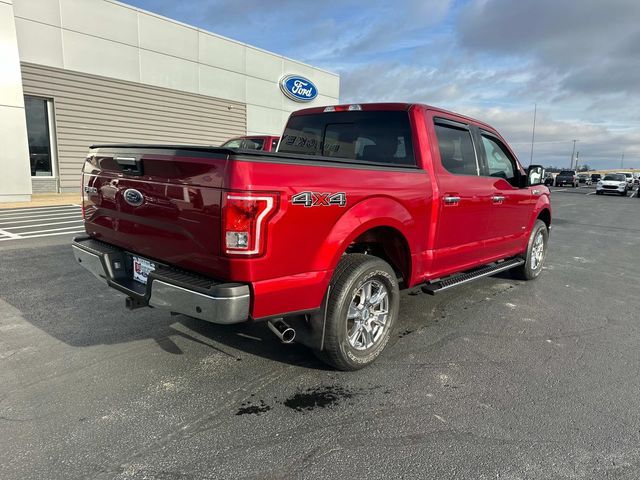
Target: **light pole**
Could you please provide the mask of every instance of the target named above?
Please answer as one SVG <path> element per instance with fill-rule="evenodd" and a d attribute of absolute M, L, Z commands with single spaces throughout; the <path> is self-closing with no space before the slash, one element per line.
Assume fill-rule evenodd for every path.
<path fill-rule="evenodd" d="M 535 133 L 536 120 L 537 110 L 537 103 L 535 103 L 534 106 L 534 111 L 533 126 L 532 133 L 531 148 L 530 161 L 529 165 L 532 165 L 534 147 Z"/>
<path fill-rule="evenodd" d="M 623 151 L 621 158 L 621 167 L 619 168 L 623 169 L 624 156 L 624 152 Z"/>
<path fill-rule="evenodd" d="M 573 141 L 573 148 L 571 158 L 570 169 L 573 169 L 574 159 L 576 144 L 579 140 L 575 139 Z"/>

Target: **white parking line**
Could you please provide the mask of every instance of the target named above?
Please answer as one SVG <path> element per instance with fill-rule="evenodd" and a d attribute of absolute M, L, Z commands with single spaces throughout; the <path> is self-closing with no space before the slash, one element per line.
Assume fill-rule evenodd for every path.
<path fill-rule="evenodd" d="M 15 214 L 28 213 L 32 212 L 35 213 L 40 212 L 44 212 L 68 209 L 79 209 L 82 207 L 79 205 L 63 205 L 65 206 L 45 207 L 19 208 L 17 209 L 8 209 L 6 210 L 0 209 L 0 215 L 11 214 Z"/>
<path fill-rule="evenodd" d="M 60 232 L 41 234 L 29 236 L 20 236 L 19 239 L 35 238 L 51 236 L 80 233 L 85 233 L 85 230 L 78 230 L 74 231 L 70 231 Z M 14 238 L 0 238 L 0 242 L 4 241 L 15 240 Z"/>
<path fill-rule="evenodd" d="M 594 192 L 591 192 L 586 194 L 587 196 L 596 194 L 595 190 Z"/>
<path fill-rule="evenodd" d="M 26 220 L 10 221 L 3 221 L 3 219 L 0 219 L 0 226 L 5 226 L 5 227 L 16 224 L 27 223 L 38 221 L 60 220 L 72 218 L 81 219 L 81 217 L 77 214 L 62 214 L 56 217 L 50 218 L 39 218 Z"/>
<path fill-rule="evenodd" d="M 13 231 L 18 229 L 33 228 L 37 228 L 45 226 L 58 225 L 64 224 L 75 223 L 82 224 L 82 219 L 78 219 L 76 220 L 72 220 L 57 222 L 47 223 L 41 224 L 29 225 L 15 226 L 5 227 L 6 230 L 10 230 Z"/>
<path fill-rule="evenodd" d="M 78 210 L 63 210 L 61 211 L 51 212 L 25 215 L 21 214 L 15 215 L 0 215 L 0 221 L 9 220 L 13 220 L 25 218 L 40 218 L 40 217 L 44 218 L 52 216 L 66 214 L 70 214 L 81 215 L 81 212 Z"/>
<path fill-rule="evenodd" d="M 39 230 L 26 232 L 21 235 L 22 238 L 27 238 L 32 234 L 37 234 L 51 232 L 77 229 L 80 227 L 76 225 L 72 225 L 74 226 L 65 227 L 50 229 Z"/>
<path fill-rule="evenodd" d="M 10 239 L 17 239 L 21 238 L 20 235 L 19 235 L 3 230 L 0 229 L 0 236 L 4 236 L 8 237 L 7 240 Z"/>

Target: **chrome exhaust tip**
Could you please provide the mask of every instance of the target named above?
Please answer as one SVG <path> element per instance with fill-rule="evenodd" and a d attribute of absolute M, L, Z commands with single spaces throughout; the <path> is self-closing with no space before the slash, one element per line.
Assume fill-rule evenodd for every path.
<path fill-rule="evenodd" d="M 283 343 L 288 344 L 293 342 L 295 338 L 296 334 L 295 330 L 284 322 L 283 319 L 278 319 L 276 320 L 267 322 L 269 328 Z"/>

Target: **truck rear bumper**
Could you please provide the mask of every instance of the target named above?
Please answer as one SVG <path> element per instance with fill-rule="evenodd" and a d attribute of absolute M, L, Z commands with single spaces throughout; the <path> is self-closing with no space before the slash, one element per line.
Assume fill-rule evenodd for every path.
<path fill-rule="evenodd" d="M 248 320 L 251 298 L 249 286 L 245 284 L 220 282 L 191 273 L 161 265 L 148 275 L 147 285 L 133 280 L 131 271 L 132 255 L 117 247 L 86 236 L 75 238 L 72 245 L 74 256 L 78 263 L 107 285 L 124 293 L 129 297 L 127 304 L 130 308 L 148 306 L 186 315 L 219 324 L 235 324 Z"/>

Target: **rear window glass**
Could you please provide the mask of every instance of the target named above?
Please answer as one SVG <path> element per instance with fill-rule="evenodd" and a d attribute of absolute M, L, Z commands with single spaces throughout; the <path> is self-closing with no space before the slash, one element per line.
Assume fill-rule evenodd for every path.
<path fill-rule="evenodd" d="M 416 165 L 411 140 L 411 131 L 407 111 L 382 111 L 372 112 L 358 111 L 346 112 L 333 112 L 295 116 L 291 117 L 286 127 L 278 149 L 279 153 L 325 156 L 358 161 L 404 165 Z"/>
<path fill-rule="evenodd" d="M 566 170 L 568 171 L 562 171 L 557 175 L 562 176 L 571 176 L 575 175 L 575 173 L 574 171 L 570 171 Z"/>

